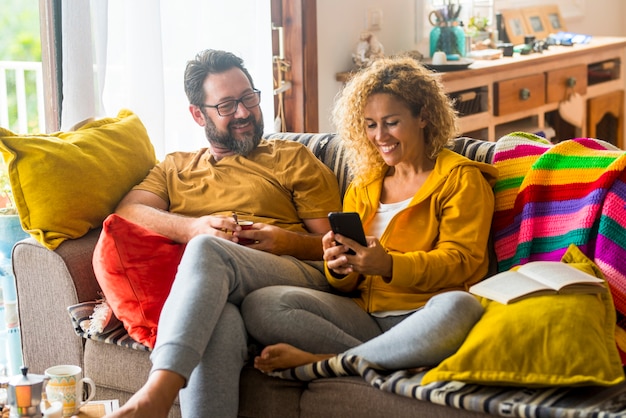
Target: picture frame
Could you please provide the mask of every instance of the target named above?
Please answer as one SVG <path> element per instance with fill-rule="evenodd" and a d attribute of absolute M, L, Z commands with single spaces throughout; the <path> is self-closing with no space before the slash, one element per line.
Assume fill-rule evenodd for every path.
<path fill-rule="evenodd" d="M 523 44 L 525 35 L 532 33 L 526 28 L 526 20 L 525 20 L 521 9 L 510 9 L 508 10 L 502 10 L 501 13 L 504 24 L 505 31 L 510 42 L 514 44 Z"/>
<path fill-rule="evenodd" d="M 566 32 L 567 30 L 558 5 L 554 4 L 555 5 L 547 5 L 542 7 L 543 12 L 544 16 L 548 29 L 548 34 L 553 33 L 555 34 L 562 31 Z"/>
<path fill-rule="evenodd" d="M 547 15 L 543 7 L 530 7 L 528 8 L 523 8 L 522 13 L 528 31 L 527 35 L 534 35 L 537 40 L 541 40 L 546 38 L 551 31 L 550 30 L 549 23 L 546 21 Z"/>

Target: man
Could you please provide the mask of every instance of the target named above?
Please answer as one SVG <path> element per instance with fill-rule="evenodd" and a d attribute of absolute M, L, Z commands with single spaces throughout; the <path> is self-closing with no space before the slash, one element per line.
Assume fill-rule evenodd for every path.
<path fill-rule="evenodd" d="M 326 290 L 328 285 L 323 273 L 321 236 L 329 230 L 327 212 L 341 209 L 336 177 L 307 148 L 295 142 L 261 140 L 263 127 L 259 93 L 240 58 L 225 51 L 205 50 L 189 62 L 185 72 L 185 90 L 190 103 L 189 108 L 194 120 L 205 129 L 210 147 L 193 153 L 178 152 L 169 155 L 149 173 L 145 180 L 128 193 L 115 211 L 122 216 L 182 243 L 187 243 L 171 292 L 161 314 L 156 344 L 151 356 L 153 366 L 147 382 L 113 417 L 165 417 L 179 392 L 183 417 L 207 416 L 236 417 L 238 408 L 239 375 L 247 356 L 246 332 L 238 307 L 246 295 L 257 288 L 281 283 Z M 252 229 L 242 230 L 233 217 L 233 212 L 240 219 L 253 220 Z M 251 245 L 239 245 L 239 239 L 253 240 Z"/>

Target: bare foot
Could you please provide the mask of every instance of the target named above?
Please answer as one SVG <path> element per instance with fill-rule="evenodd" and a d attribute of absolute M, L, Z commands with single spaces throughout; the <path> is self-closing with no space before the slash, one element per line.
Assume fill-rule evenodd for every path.
<path fill-rule="evenodd" d="M 255 357 L 254 362 L 254 367 L 266 373 L 281 369 L 296 367 L 302 365 L 307 364 L 334 357 L 334 354 L 315 354 L 304 351 L 285 343 L 280 343 L 265 347 L 259 356 Z"/>
<path fill-rule="evenodd" d="M 150 374 L 147 383 L 137 392 L 118 410 L 106 416 L 106 418 L 166 418 L 180 389 L 183 387 L 185 380 L 181 375 L 167 370 L 157 370 Z"/>
<path fill-rule="evenodd" d="M 430 369 L 432 367 L 423 366 L 421 367 L 410 368 L 406 370 L 409 373 L 413 374 L 417 374 Z"/>

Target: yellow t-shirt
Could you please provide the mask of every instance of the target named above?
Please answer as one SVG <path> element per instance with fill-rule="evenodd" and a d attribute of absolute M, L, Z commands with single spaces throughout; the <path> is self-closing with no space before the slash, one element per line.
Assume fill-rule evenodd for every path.
<path fill-rule="evenodd" d="M 328 212 L 341 210 L 340 196 L 335 175 L 303 145 L 295 141 L 281 140 L 263 140 L 255 150 L 246 157 L 238 155 L 226 157 L 216 162 L 207 148 L 194 152 L 176 152 L 167 155 L 163 162 L 159 163 L 135 189 L 154 193 L 169 203 L 169 211 L 187 216 L 220 215 L 230 216 L 235 210 L 240 220 L 250 220 L 274 225 L 293 231 L 306 232 L 302 219 L 327 217 Z"/>

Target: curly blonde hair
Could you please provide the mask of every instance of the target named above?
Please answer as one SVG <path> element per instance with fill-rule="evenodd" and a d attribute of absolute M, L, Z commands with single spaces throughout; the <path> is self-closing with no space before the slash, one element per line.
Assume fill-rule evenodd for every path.
<path fill-rule="evenodd" d="M 435 158 L 450 140 L 457 135 L 457 114 L 450 99 L 445 93 L 440 81 L 413 58 L 403 56 L 379 59 L 360 71 L 346 83 L 335 102 L 332 116 L 338 134 L 344 143 L 349 167 L 355 184 L 361 185 L 381 175 L 387 168 L 380 154 L 367 137 L 364 110 L 369 99 L 373 94 L 384 93 L 391 94 L 407 104 L 414 116 L 420 115 L 427 123 L 424 129 L 424 137 L 428 158 Z"/>

